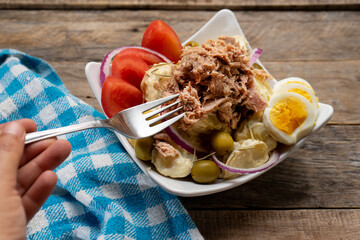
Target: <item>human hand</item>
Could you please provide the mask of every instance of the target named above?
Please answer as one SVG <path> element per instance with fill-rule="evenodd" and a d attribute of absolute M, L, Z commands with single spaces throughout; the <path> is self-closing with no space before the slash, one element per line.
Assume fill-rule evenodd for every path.
<path fill-rule="evenodd" d="M 0 239 L 25 239 L 26 233 L 26 226 L 28 222 L 40 208 L 54 189 L 57 181 L 57 176 L 52 170 L 61 164 L 66 158 L 70 154 L 71 146 L 69 142 L 65 140 L 49 139 L 33 143 L 25 146 L 25 133 L 36 131 L 36 125 L 31 119 L 23 119 L 3 124 L 0 125 Z"/>

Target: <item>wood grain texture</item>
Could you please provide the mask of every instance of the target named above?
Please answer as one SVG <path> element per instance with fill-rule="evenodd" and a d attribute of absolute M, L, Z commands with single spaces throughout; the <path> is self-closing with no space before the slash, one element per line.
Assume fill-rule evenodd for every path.
<path fill-rule="evenodd" d="M 358 239 L 360 235 L 360 209 L 328 209 L 326 210 L 234 210 L 230 211 L 226 210 L 214 211 L 190 211 L 189 213 L 196 223 L 200 231 L 206 240 L 211 240 L 226 239 L 233 240 L 245 239 L 250 240 L 257 239 L 278 240 L 301 239 L 324 239 L 329 240 L 348 239 Z"/>
<path fill-rule="evenodd" d="M 154 9 L 199 10 L 218 10 L 224 8 L 235 10 L 295 10 L 303 9 L 310 10 L 353 10 L 358 9 L 360 4 L 358 0 L 290 0 L 241 0 L 229 0 L 225 1 L 221 0 L 151 0 L 138 0 L 136 1 L 126 0 L 47 0 L 0 0 L 0 8 L 7 9 Z"/>
<path fill-rule="evenodd" d="M 195 13 L 187 11 L 39 11 L 8 11 L 2 10 L 0 14 L 0 23 L 5 27 L 1 29 L 0 47 L 12 46 L 49 60 L 83 61 L 101 60 L 106 52 L 117 47 L 127 45 L 139 45 L 144 31 L 150 22 L 156 19 L 162 19 L 174 28 L 183 42 L 195 32 L 217 12 L 200 11 Z M 259 47 L 265 50 L 261 59 L 265 61 L 347 61 L 360 59 L 360 15 L 356 12 L 287 12 L 283 13 L 275 12 L 236 12 L 236 16 L 248 40 L 253 47 Z"/>
<path fill-rule="evenodd" d="M 355 11 L 308 11 L 242 11 L 235 14 L 252 46 L 265 49 L 260 59 L 277 80 L 296 75 L 310 81 L 317 93 L 321 102 L 331 104 L 335 109 L 334 115 L 329 124 L 286 160 L 268 172 L 248 183 L 230 190 L 208 196 L 191 198 L 180 198 L 185 207 L 206 239 L 358 239 L 360 234 L 360 144 L 359 140 L 360 124 L 360 101 L 357 96 L 360 89 L 360 13 Z M 0 48 L 15 48 L 48 61 L 55 69 L 71 93 L 100 110 L 99 106 L 87 82 L 84 72 L 85 64 L 90 61 L 100 61 L 109 50 L 126 45 L 139 45 L 144 30 L 152 20 L 163 19 L 173 27 L 183 42 L 214 15 L 215 11 L 146 11 L 142 10 L 100 11 L 31 11 L 1 10 L 0 15 Z M 25 1 L 15 0 L 13 1 L 0 1 L 0 8 L 43 9 L 62 9 L 131 8 L 136 7 L 154 9 L 164 2 L 164 9 L 179 9 L 177 1 L 170 0 L 138 1 L 87 1 L 83 0 L 71 1 Z M 240 1 L 230 0 L 225 3 L 219 0 L 187 0 L 182 8 L 196 9 L 208 3 L 208 9 L 217 9 L 221 5 L 232 8 L 259 9 L 268 5 L 280 10 L 289 9 L 325 9 L 328 4 L 333 9 L 343 6 L 358 6 L 358 1 L 260 1 L 252 0 Z"/>

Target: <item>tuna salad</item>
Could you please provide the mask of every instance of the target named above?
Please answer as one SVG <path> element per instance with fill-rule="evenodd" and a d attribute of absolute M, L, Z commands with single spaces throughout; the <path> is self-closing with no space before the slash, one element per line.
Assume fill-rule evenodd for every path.
<path fill-rule="evenodd" d="M 262 165 L 268 160 L 269 154 L 276 146 L 276 142 L 266 133 L 264 128 L 258 127 L 257 128 L 264 141 L 254 140 L 246 134 L 251 124 L 261 124 L 261 117 L 253 117 L 254 113 L 260 116 L 267 106 L 271 91 L 267 79 L 272 77 L 258 65 L 250 66 L 250 51 L 241 37 L 221 36 L 217 39 L 211 39 L 198 46 L 184 48 L 181 55 L 180 61 L 175 64 L 171 63 L 162 63 L 155 65 L 146 73 L 141 85 L 145 101 L 150 101 L 180 92 L 180 98 L 185 116 L 177 123 L 165 131 L 154 136 L 154 147 L 152 151 L 152 161 L 159 172 L 166 176 L 176 178 L 185 177 L 191 174 L 195 181 L 202 182 L 202 180 L 196 180 L 196 171 L 199 160 L 204 160 L 210 158 L 204 153 L 211 153 L 215 154 L 225 162 L 235 163 L 238 168 L 242 166 L 234 158 L 239 159 L 239 154 L 245 146 L 246 150 L 255 160 L 249 163 L 248 156 L 244 164 L 248 167 L 256 167 Z M 259 148 L 261 144 L 262 155 L 257 157 L 251 149 Z M 234 175 L 224 172 L 216 177 L 229 177 Z M 262 141 L 271 142 L 269 147 Z M 239 142 L 233 140 L 238 134 Z M 188 149 L 185 145 L 189 145 Z"/>
<path fill-rule="evenodd" d="M 199 43 L 190 40 L 183 46 L 174 30 L 162 20 L 154 20 L 145 30 L 140 46 L 128 46 L 115 49 L 106 54 L 100 66 L 99 80 L 101 85 L 101 105 L 106 115 L 110 118 L 122 110 L 171 95 L 177 94 L 179 97 L 172 102 L 169 111 L 180 107 L 181 119 L 154 136 L 129 141 L 133 147 L 137 159 L 152 162 L 149 166 L 162 175 L 173 178 L 191 178 L 198 183 L 211 183 L 221 178 L 226 178 L 265 171 L 275 164 L 281 157 L 276 149 L 278 144 L 292 145 L 311 132 L 318 116 L 319 102 L 314 90 L 306 80 L 296 77 L 292 77 L 277 81 L 265 70 L 258 59 L 263 49 L 252 49 L 243 35 L 233 36 L 222 36 Z"/>

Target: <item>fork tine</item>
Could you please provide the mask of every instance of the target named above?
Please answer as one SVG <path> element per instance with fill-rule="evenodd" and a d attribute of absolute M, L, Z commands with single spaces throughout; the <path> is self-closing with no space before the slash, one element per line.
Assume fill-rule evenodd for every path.
<path fill-rule="evenodd" d="M 159 99 L 149 102 L 142 104 L 141 107 L 137 106 L 135 106 L 140 108 L 142 112 L 144 112 L 156 107 L 162 104 L 179 96 L 181 94 L 176 94 L 174 95 L 173 95 Z"/>
<path fill-rule="evenodd" d="M 150 126 L 148 121 L 145 119 L 149 119 L 149 113 L 144 114 L 144 113 L 162 104 L 179 96 L 181 94 L 177 94 L 146 103 L 129 108 L 118 113 L 113 117 L 107 121 L 107 125 L 114 130 L 125 136 L 129 138 L 137 139 L 146 137 L 151 136 L 159 132 L 168 126 L 172 124 L 180 119 L 184 116 L 184 113 L 154 126 Z M 155 123 L 176 112 L 182 108 L 181 107 L 152 120 L 152 123 Z M 165 110 L 172 106 L 175 106 L 175 104 L 169 104 L 169 107 L 160 108 L 160 112 L 156 112 L 151 114 L 151 116 Z"/>
<path fill-rule="evenodd" d="M 178 101 L 177 101 L 171 104 L 165 106 L 153 111 L 146 113 L 143 114 L 145 118 L 146 119 L 150 118 L 174 106 L 175 106 L 181 102 L 180 100 Z"/>
<path fill-rule="evenodd" d="M 161 123 L 151 127 L 151 130 L 155 133 L 159 132 L 171 125 L 182 118 L 185 114 L 185 112 L 184 112 L 179 115 L 175 117 L 165 121 Z"/>
<path fill-rule="evenodd" d="M 183 108 L 183 106 L 180 106 L 180 107 L 168 112 L 157 117 L 152 119 L 150 119 L 147 121 L 150 126 L 155 123 L 162 120 L 163 119 L 167 117 L 172 115 L 173 114 L 177 112 Z"/>

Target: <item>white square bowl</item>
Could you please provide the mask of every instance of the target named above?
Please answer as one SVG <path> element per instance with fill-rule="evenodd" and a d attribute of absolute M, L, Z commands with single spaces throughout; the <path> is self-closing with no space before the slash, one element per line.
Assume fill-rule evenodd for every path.
<path fill-rule="evenodd" d="M 142 170 L 146 174 L 161 187 L 168 192 L 179 196 L 188 197 L 193 197 L 211 194 L 227 190 L 243 184 L 259 176 L 277 165 L 288 157 L 292 153 L 301 146 L 314 134 L 329 121 L 333 113 L 333 109 L 330 105 L 319 103 L 319 109 L 316 124 L 310 134 L 302 139 L 294 145 L 289 146 L 281 145 L 276 149 L 280 154 L 279 160 L 273 165 L 265 171 L 252 174 L 242 175 L 238 177 L 230 179 L 219 179 L 215 182 L 210 184 L 199 184 L 193 181 L 189 178 L 181 179 L 174 179 L 161 175 L 152 167 L 150 171 L 151 164 L 140 160 L 136 157 L 134 150 L 124 136 L 116 134 L 122 144 L 131 157 Z M 215 39 L 221 35 L 233 36 L 238 35 L 244 35 L 240 27 L 234 14 L 229 10 L 224 9 L 216 13 L 204 26 L 185 42 L 194 41 L 201 43 L 209 39 Z M 100 105 L 101 105 L 101 85 L 99 77 L 101 63 L 93 62 L 89 62 L 85 68 L 86 77 Z M 256 62 L 261 65 L 260 61 Z M 269 84 L 273 85 L 274 81 Z"/>

